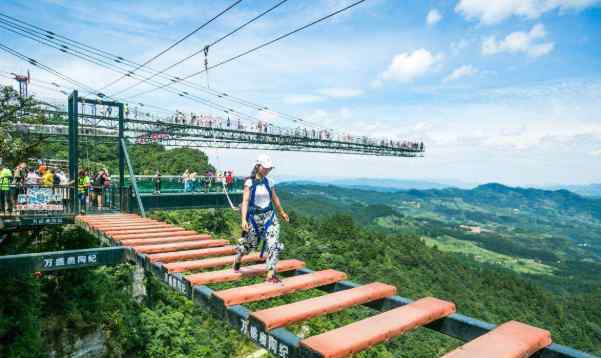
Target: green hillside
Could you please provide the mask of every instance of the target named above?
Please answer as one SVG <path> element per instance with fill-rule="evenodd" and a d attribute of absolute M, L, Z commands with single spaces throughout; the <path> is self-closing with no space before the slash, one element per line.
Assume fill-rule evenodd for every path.
<path fill-rule="evenodd" d="M 450 189 L 421 191 L 415 190 L 391 192 L 372 191 L 317 185 L 282 184 L 280 188 L 281 196 L 304 213 L 311 215 L 322 215 L 326 213 L 351 213 L 354 219 L 373 230 L 404 235 L 414 235 L 439 241 L 439 248 L 459 253 L 483 264 L 533 274 L 532 278 L 556 290 L 584 290 L 588 287 L 595 287 L 601 270 L 601 221 L 600 214 L 601 200 L 582 197 L 564 190 L 548 191 L 533 189 L 512 188 L 496 184 L 484 185 L 471 190 Z M 464 251 L 466 244 L 458 240 L 469 242 L 470 250 Z M 542 277 L 536 273 L 547 273 Z"/>

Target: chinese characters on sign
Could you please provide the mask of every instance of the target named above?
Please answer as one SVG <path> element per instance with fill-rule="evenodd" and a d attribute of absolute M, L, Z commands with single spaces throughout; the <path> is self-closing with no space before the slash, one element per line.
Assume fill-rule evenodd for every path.
<path fill-rule="evenodd" d="M 245 319 L 241 319 L 241 333 L 248 337 L 253 341 L 266 349 L 271 353 L 278 357 L 287 358 L 290 350 L 288 345 L 278 341 L 276 338 L 262 330 L 261 328 L 250 324 L 249 320 Z"/>
<path fill-rule="evenodd" d="M 86 255 L 79 255 L 67 256 L 48 258 L 43 258 L 42 267 L 46 269 L 69 267 L 88 265 L 92 265 L 97 264 L 97 254 L 88 254 Z"/>
<path fill-rule="evenodd" d="M 46 218 L 40 217 L 32 219 L 32 224 L 34 225 L 38 225 L 57 224 L 63 224 L 64 222 L 63 218 L 59 217 L 48 217 Z"/>
<path fill-rule="evenodd" d="M 185 281 L 173 275 L 168 273 L 164 273 L 163 280 L 166 283 L 172 288 L 176 290 L 178 292 L 183 294 L 187 296 L 189 296 L 189 291 L 188 286 Z"/>
<path fill-rule="evenodd" d="M 61 211 L 64 209 L 63 204 L 63 193 L 59 189 L 61 188 L 27 188 L 26 194 L 18 194 L 16 209 L 20 211 L 32 211 L 36 210 L 53 211 Z M 54 190 L 59 190 L 58 193 Z"/>

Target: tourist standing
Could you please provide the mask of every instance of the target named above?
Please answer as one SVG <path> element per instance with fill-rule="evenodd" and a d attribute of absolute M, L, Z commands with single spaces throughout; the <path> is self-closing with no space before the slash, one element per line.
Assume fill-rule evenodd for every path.
<path fill-rule="evenodd" d="M 8 168 L 2 163 L 0 163 L 0 213 L 4 213 L 6 210 L 9 214 L 12 210 L 11 206 L 11 202 L 9 194 L 10 190 L 10 186 L 12 175 L 12 171 Z"/>
<path fill-rule="evenodd" d="M 85 170 L 80 170 L 78 180 L 78 190 L 80 209 L 80 214 L 84 214 L 86 210 L 86 199 L 88 195 L 88 191 L 90 186 L 90 179 Z"/>
<path fill-rule="evenodd" d="M 157 169 L 155 174 L 154 183 L 154 193 L 156 194 L 160 194 L 161 186 L 161 174 L 159 169 Z"/>
<path fill-rule="evenodd" d="M 186 192 L 190 191 L 190 173 L 189 169 L 186 169 L 184 173 L 182 174 L 182 178 L 184 185 L 184 192 Z"/>

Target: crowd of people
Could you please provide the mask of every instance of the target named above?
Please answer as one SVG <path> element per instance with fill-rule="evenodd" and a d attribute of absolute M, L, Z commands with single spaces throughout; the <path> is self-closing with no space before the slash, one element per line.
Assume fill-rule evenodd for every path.
<path fill-rule="evenodd" d="M 80 170 L 78 174 L 77 184 L 79 205 L 81 213 L 85 213 L 88 208 L 94 208 L 98 210 L 102 210 L 106 207 L 110 207 L 112 203 L 111 188 L 111 181 L 108 169 L 104 168 L 90 176 L 90 172 L 85 170 Z"/>
<path fill-rule="evenodd" d="M 194 113 L 189 114 L 178 111 L 173 117 L 168 119 L 174 123 L 179 124 L 224 129 L 228 129 L 251 132 L 301 137 L 317 140 L 328 140 L 342 142 L 352 144 L 384 146 L 391 149 L 397 149 L 424 152 L 424 143 L 403 140 L 379 139 L 366 136 L 358 136 L 347 133 L 337 132 L 327 129 L 320 129 L 301 127 L 292 128 L 276 126 L 264 120 L 251 121 L 247 120 L 225 118 L 216 116 L 206 115 L 198 115 Z"/>
<path fill-rule="evenodd" d="M 207 192 L 212 191 L 214 183 L 217 187 L 217 190 L 221 189 L 224 185 L 228 191 L 232 188 L 234 181 L 234 175 L 232 170 L 220 171 L 215 172 L 208 170 L 204 176 L 199 176 L 197 172 L 195 172 L 190 169 L 186 169 L 184 173 L 181 176 L 184 192 L 204 191 Z"/>
<path fill-rule="evenodd" d="M 61 168 L 48 167 L 44 162 L 40 161 L 33 165 L 29 165 L 25 162 L 20 162 L 13 170 L 4 164 L 0 164 L 0 213 L 9 214 L 16 211 L 19 200 L 19 195 L 26 194 L 28 187 L 49 188 L 57 189 L 55 188 L 69 185 L 69 181 L 67 176 Z"/>
<path fill-rule="evenodd" d="M 20 163 L 12 169 L 0 161 L 0 214 L 9 215 L 15 213 L 21 204 L 27 204 L 27 196 L 32 194 L 37 189 L 43 188 L 51 189 L 53 196 L 59 198 L 64 205 L 69 197 L 69 188 L 76 183 L 78 192 L 78 198 L 82 212 L 92 206 L 101 209 L 110 205 L 110 196 L 105 194 L 110 190 L 111 182 L 107 169 L 102 169 L 93 174 L 86 170 L 81 170 L 77 179 L 77 183 L 69 178 L 62 168 L 49 166 L 43 161 L 39 160 L 35 164 L 29 165 L 25 162 Z"/>

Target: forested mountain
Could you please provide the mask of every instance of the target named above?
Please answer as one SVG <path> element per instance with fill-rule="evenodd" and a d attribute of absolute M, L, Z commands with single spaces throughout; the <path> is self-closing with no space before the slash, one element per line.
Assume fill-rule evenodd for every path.
<path fill-rule="evenodd" d="M 518 236 L 525 232 L 555 240 L 564 241 L 565 249 L 573 251 L 584 257 L 599 258 L 601 254 L 601 199 L 583 197 L 566 190 L 549 191 L 537 189 L 514 188 L 492 183 L 479 186 L 471 190 L 466 190 L 450 188 L 438 190 L 415 190 L 388 192 L 383 192 L 344 188 L 332 186 L 302 185 L 283 183 L 280 187 L 286 195 L 291 194 L 291 199 L 310 213 L 315 214 L 332 210 L 356 210 L 369 205 L 386 205 L 400 215 L 414 218 L 436 220 L 448 224 L 479 225 L 491 232 L 507 233 Z M 310 201 L 315 201 L 323 205 L 310 205 Z M 539 240 L 538 245 L 547 243 Z M 324 209 L 325 205 L 331 208 Z"/>

